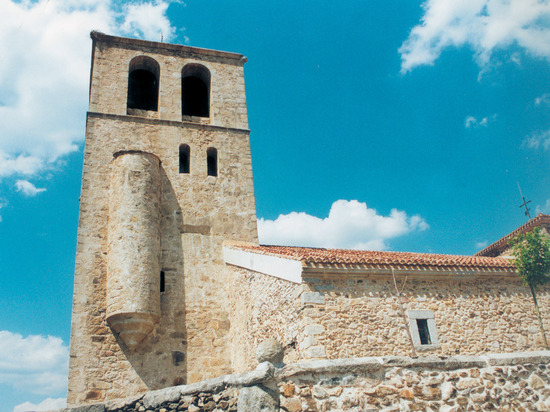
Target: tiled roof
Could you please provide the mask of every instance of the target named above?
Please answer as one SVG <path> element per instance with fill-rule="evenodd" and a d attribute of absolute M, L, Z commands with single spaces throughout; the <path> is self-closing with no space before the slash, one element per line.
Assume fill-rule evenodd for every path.
<path fill-rule="evenodd" d="M 541 214 L 537 215 L 537 216 L 507 235 L 478 252 L 473 256 L 494 256 L 504 250 L 507 246 L 509 241 L 518 235 L 528 232 L 534 228 L 543 225 L 550 225 L 550 215 Z"/>
<path fill-rule="evenodd" d="M 278 246 L 255 245 L 238 243 L 228 245 L 229 247 L 253 253 L 274 256 L 301 261 L 305 266 L 314 265 L 326 265 L 355 266 L 383 268 L 399 267 L 406 268 L 437 268 L 448 269 L 452 268 L 496 270 L 510 271 L 514 269 L 508 259 L 501 258 L 472 256 L 396 252 L 366 251 L 355 250 Z"/>

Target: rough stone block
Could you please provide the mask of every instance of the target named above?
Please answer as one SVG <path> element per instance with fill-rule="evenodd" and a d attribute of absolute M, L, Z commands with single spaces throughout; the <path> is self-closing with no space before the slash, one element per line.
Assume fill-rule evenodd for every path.
<path fill-rule="evenodd" d="M 279 412 L 279 395 L 276 391 L 261 385 L 257 386 L 247 387 L 240 389 L 237 407 L 238 412 Z"/>
<path fill-rule="evenodd" d="M 324 328 L 322 325 L 309 325 L 305 327 L 305 334 L 309 336 L 313 335 L 317 335 L 323 333 L 325 329 Z"/>
<path fill-rule="evenodd" d="M 313 346 L 315 347 L 311 347 L 306 350 L 306 353 L 309 358 L 322 358 L 326 356 L 326 351 L 324 347 L 322 346 Z"/>
<path fill-rule="evenodd" d="M 95 404 L 93 405 L 86 405 L 74 408 L 67 408 L 62 410 L 62 412 L 106 412 L 105 405 L 101 404 Z"/>
<path fill-rule="evenodd" d="M 304 340 L 302 344 L 302 348 L 305 349 L 309 348 L 309 347 L 317 345 L 318 343 L 317 339 L 316 339 L 312 336 L 307 336 Z"/>
<path fill-rule="evenodd" d="M 527 363 L 541 363 L 546 364 L 550 363 L 550 351 L 536 351 L 532 352 L 510 353 L 489 354 L 484 357 L 488 360 L 488 364 L 492 366 L 502 366 L 515 365 Z"/>
<path fill-rule="evenodd" d="M 274 364 L 279 364 L 283 361 L 284 353 L 283 349 L 281 345 L 277 340 L 273 339 L 267 339 L 259 344 L 256 351 L 256 357 L 259 363 L 266 362 L 270 362 Z"/>
<path fill-rule="evenodd" d="M 308 304 L 325 304 L 325 298 L 324 294 L 317 292 L 303 292 L 301 296 L 301 302 L 303 305 Z"/>

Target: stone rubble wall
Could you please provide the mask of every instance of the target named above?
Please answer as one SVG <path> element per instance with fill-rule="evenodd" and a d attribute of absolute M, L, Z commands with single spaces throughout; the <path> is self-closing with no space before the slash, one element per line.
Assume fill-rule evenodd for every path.
<path fill-rule="evenodd" d="M 316 359 L 333 359 L 384 355 L 404 356 L 411 355 L 411 349 L 391 277 L 374 274 L 370 275 L 329 277 L 305 277 L 301 285 L 238 267 L 228 266 L 228 283 L 231 287 L 231 329 L 229 336 L 236 351 L 233 360 L 235 371 L 252 368 L 254 361 L 254 348 L 264 339 L 272 337 L 281 343 L 285 351 L 285 364 Z M 480 355 L 490 352 L 517 352 L 544 348 L 530 290 L 517 278 L 438 277 L 432 274 L 431 279 L 410 276 L 404 291 L 403 303 L 405 311 L 429 311 L 433 316 L 438 338 L 438 345 L 415 347 L 420 354 L 444 356 L 463 355 Z M 550 330 L 550 290 L 548 285 L 538 289 L 537 293 L 545 330 Z"/>
<path fill-rule="evenodd" d="M 401 356 L 373 357 L 310 361 L 286 365 L 277 369 L 269 362 L 260 363 L 254 371 L 224 376 L 189 385 L 178 386 L 150 392 L 135 398 L 67 409 L 62 412 L 95 412 L 118 411 L 122 412 L 231 411 L 347 411 L 481 411 L 491 410 L 508 411 L 550 411 L 550 351 L 443 357 L 430 356 L 413 358 Z M 268 393 L 273 390 L 280 395 L 274 404 L 266 405 L 265 399 L 251 397 L 255 390 L 263 394 Z"/>
<path fill-rule="evenodd" d="M 284 280 L 246 270 L 238 267 L 227 266 L 227 283 L 230 287 L 229 294 L 232 298 L 230 302 L 231 329 L 228 337 L 231 341 L 233 347 L 237 349 L 233 351 L 233 367 L 236 372 L 248 371 L 256 365 L 255 351 L 257 346 L 266 339 L 273 338 L 280 342 L 285 350 L 285 363 L 291 363 L 299 361 L 299 354 L 297 350 L 297 339 L 302 328 L 300 310 L 300 285 Z"/>
<path fill-rule="evenodd" d="M 488 352 L 514 352 L 544 348 L 530 290 L 517 278 L 462 279 L 458 276 L 452 279 L 434 276 L 430 279 L 420 279 L 409 277 L 404 292 L 404 311 L 415 310 L 432 311 L 437 331 L 439 347 L 430 348 L 429 354 L 444 355 L 478 355 Z M 301 297 L 301 320 L 303 328 L 298 338 L 302 355 L 301 359 L 326 358 L 332 359 L 365 356 L 410 355 L 410 346 L 391 277 L 372 276 L 357 279 L 352 277 L 335 279 L 309 278 L 305 280 Z M 550 287 L 540 287 L 537 293 L 546 330 L 550 327 L 550 311 L 543 308 L 550 308 Z"/>

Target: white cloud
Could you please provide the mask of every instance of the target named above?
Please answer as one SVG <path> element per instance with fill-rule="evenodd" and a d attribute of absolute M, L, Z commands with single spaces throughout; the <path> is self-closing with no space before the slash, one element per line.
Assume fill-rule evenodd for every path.
<path fill-rule="evenodd" d="M 40 193 L 46 191 L 46 188 L 37 188 L 35 185 L 28 181 L 24 180 L 17 180 L 15 184 L 16 189 L 17 191 L 22 193 L 26 196 L 30 197 L 35 196 Z"/>
<path fill-rule="evenodd" d="M 6 331 L 0 331 L 0 383 L 9 385 L 18 389 L 23 389 L 36 394 L 53 395 L 62 393 L 66 390 L 69 353 L 68 348 L 60 338 L 49 336 L 30 335 L 24 338 L 19 334 Z"/>
<path fill-rule="evenodd" d="M 546 150 L 550 149 L 550 130 L 545 131 L 533 133 L 532 135 L 527 137 L 523 142 L 523 146 L 532 149 L 536 150 L 540 148 Z"/>
<path fill-rule="evenodd" d="M 4 207 L 6 206 L 6 202 L 1 198 L 0 199 L 0 210 Z M 0 214 L 0 222 L 2 222 L 2 217 Z"/>
<path fill-rule="evenodd" d="M 490 63 L 493 52 L 512 46 L 517 46 L 534 56 L 550 59 L 550 2 L 537 0 L 426 0 L 422 5 L 424 12 L 421 22 L 412 29 L 409 36 L 399 49 L 402 60 L 401 71 L 405 73 L 421 65 L 433 65 L 445 48 L 452 47 L 459 48 L 465 46 L 469 47 L 474 51 L 476 60 L 482 68 Z M 517 62 L 519 57 L 513 54 L 510 59 Z"/>
<path fill-rule="evenodd" d="M 494 121 L 498 115 L 494 114 L 493 115 L 486 117 L 481 118 L 481 120 L 479 120 L 475 117 L 470 115 L 466 117 L 465 122 L 465 126 L 466 128 L 470 128 L 487 127 L 489 123 Z"/>
<path fill-rule="evenodd" d="M 332 204 L 328 217 L 323 219 L 301 212 L 292 212 L 286 215 L 281 215 L 274 220 L 259 219 L 258 223 L 259 239 L 262 244 L 341 248 L 372 250 L 388 250 L 387 240 L 407 234 L 414 231 L 426 230 L 429 226 L 423 218 L 417 215 L 409 217 L 404 211 L 392 209 L 389 216 L 379 215 L 375 209 L 368 208 L 365 202 L 338 200 Z"/>
<path fill-rule="evenodd" d="M 1 7 L 0 20 L 0 123 L 0 178 L 10 176 L 32 176 L 46 169 L 54 168 L 61 157 L 77 150 L 84 137 L 84 122 L 87 106 L 91 42 L 89 34 L 93 29 L 113 34 L 160 40 L 161 30 L 166 40 L 173 38 L 175 31 L 166 16 L 166 11 L 171 0 L 132 1 L 122 5 L 114 0 L 51 0 L 27 1 L 4 0 Z"/>
<path fill-rule="evenodd" d="M 540 206 L 541 205 L 537 205 L 535 210 L 537 215 L 541 213 L 544 214 L 550 214 L 550 199 L 547 199 L 544 205 Z"/>
<path fill-rule="evenodd" d="M 550 94 L 546 93 L 542 95 L 535 98 L 535 106 L 546 105 L 550 104 Z"/>
<path fill-rule="evenodd" d="M 34 404 L 30 402 L 26 402 L 22 404 L 15 406 L 12 412 L 42 411 L 49 411 L 58 410 L 66 407 L 66 398 L 58 398 L 54 399 L 48 398 L 38 404 Z"/>
<path fill-rule="evenodd" d="M 135 37 L 143 37 L 156 41 L 161 41 L 161 38 L 165 39 L 169 39 L 173 37 L 175 30 L 166 17 L 166 13 L 169 3 L 165 2 L 160 2 L 156 3 L 146 3 L 144 4 L 136 3 L 128 5 L 127 10 L 122 27 L 122 31 Z"/>
<path fill-rule="evenodd" d="M 481 250 L 488 246 L 488 244 L 489 244 L 487 240 L 483 240 L 485 241 L 476 242 L 475 246 L 477 250 L 478 249 Z"/>

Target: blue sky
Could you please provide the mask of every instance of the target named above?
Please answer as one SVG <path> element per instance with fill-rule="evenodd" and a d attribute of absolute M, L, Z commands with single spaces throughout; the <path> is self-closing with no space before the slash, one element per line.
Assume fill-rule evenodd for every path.
<path fill-rule="evenodd" d="M 550 213 L 550 5 L 531 0 L 340 1 L 177 1 L 51 0 L 29 1 L 0 0 L 0 355 L 0 398 L 6 411 L 59 406 L 65 396 L 73 275 L 91 44 L 88 31 L 95 29 L 111 34 L 156 40 L 166 41 L 241 53 L 248 57 L 245 72 L 259 230 L 262 242 L 337 247 L 461 254 L 472 254 L 524 223 L 517 181 L 531 204 L 531 213 Z"/>

